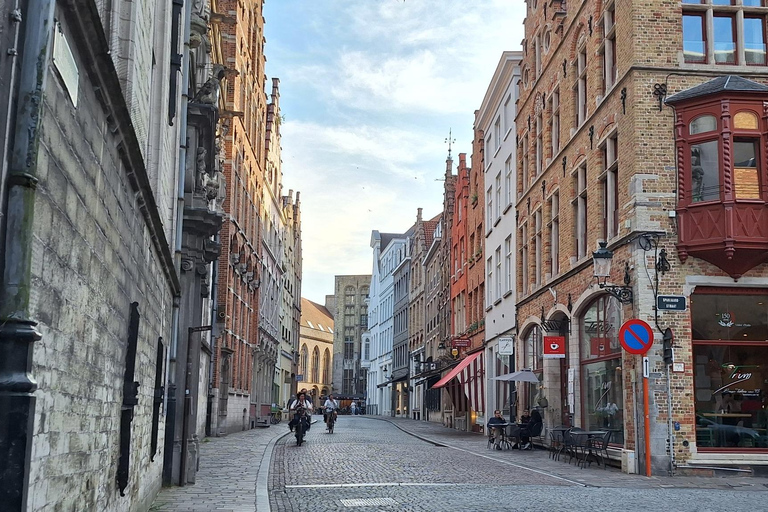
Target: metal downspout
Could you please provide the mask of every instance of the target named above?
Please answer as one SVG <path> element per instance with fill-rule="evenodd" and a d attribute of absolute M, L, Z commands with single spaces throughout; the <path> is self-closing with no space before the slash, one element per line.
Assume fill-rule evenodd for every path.
<path fill-rule="evenodd" d="M 184 7 L 184 25 L 183 48 L 181 94 L 182 100 L 180 105 L 179 120 L 179 154 L 176 223 L 174 249 L 174 264 L 177 274 L 180 275 L 183 221 L 184 215 L 184 198 L 187 150 L 187 110 L 189 95 L 189 43 L 191 32 L 191 22 L 192 4 L 191 0 L 187 0 Z M 168 381 L 166 388 L 167 406 L 164 450 L 163 485 L 171 485 L 172 481 L 173 461 L 173 445 L 175 440 L 176 398 L 176 364 L 179 334 L 180 297 L 176 297 L 173 302 L 171 343 L 166 362 Z"/>
<path fill-rule="evenodd" d="M 36 172 L 43 98 L 45 92 L 54 21 L 55 0 L 29 0 L 22 27 L 23 47 L 20 64 L 15 123 L 5 179 L 6 196 L 5 209 L 5 246 L 2 263 L 2 283 L 0 287 L 0 428 L 4 439 L 0 446 L 0 467 L 14 469 L 4 472 L 0 482 L 0 500 L 3 510 L 14 512 L 26 511 L 35 410 L 34 392 L 38 386 L 31 374 L 33 345 L 41 336 L 30 317 L 30 301 L 34 207 L 37 182 Z"/>

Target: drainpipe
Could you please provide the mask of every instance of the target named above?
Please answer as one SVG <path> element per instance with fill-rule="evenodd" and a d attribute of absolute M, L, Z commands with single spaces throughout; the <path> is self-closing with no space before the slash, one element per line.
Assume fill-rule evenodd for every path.
<path fill-rule="evenodd" d="M 174 260 L 176 272 L 180 276 L 185 183 L 187 148 L 187 108 L 189 97 L 189 43 L 191 32 L 192 1 L 188 0 L 184 6 L 184 30 L 182 68 L 181 93 L 182 99 L 180 106 L 179 121 L 179 155 L 176 228 L 175 227 Z M 168 353 L 166 367 L 168 371 L 167 401 L 164 449 L 163 484 L 171 486 L 173 469 L 173 447 L 175 439 L 175 426 L 177 414 L 176 393 L 177 386 L 176 379 L 176 364 L 179 334 L 180 297 L 176 297 L 173 302 L 171 344 Z"/>
<path fill-rule="evenodd" d="M 0 500 L 3 510 L 18 512 L 26 510 L 35 409 L 34 392 L 38 386 L 31 374 L 33 343 L 42 337 L 30 315 L 31 268 L 35 193 L 38 180 L 36 176 L 40 124 L 42 117 L 42 99 L 45 91 L 53 30 L 55 0 L 29 0 L 23 32 L 23 48 L 20 61 L 15 125 L 12 135 L 5 186 L 7 193 L 4 209 L 5 223 L 2 281 L 0 288 L 0 431 L 3 439 L 0 443 L 0 467 L 6 468 L 0 481 Z"/>

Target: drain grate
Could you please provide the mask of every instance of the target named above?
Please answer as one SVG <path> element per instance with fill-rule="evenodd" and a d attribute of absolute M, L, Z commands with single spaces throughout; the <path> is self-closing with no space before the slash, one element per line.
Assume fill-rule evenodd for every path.
<path fill-rule="evenodd" d="M 342 504 L 346 507 L 357 507 L 380 506 L 397 505 L 397 503 L 394 499 L 390 498 L 369 498 L 367 499 L 344 499 L 340 500 Z"/>

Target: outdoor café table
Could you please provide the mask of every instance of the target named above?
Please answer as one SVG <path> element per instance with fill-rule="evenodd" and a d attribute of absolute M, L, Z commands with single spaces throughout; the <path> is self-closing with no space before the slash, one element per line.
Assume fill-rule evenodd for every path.
<path fill-rule="evenodd" d="M 584 463 L 588 460 L 589 456 L 594 456 L 591 450 L 591 446 L 589 440 L 596 437 L 600 437 L 604 436 L 608 432 L 605 430 L 599 430 L 589 431 L 583 430 L 577 431 L 571 430 L 570 434 L 573 436 L 583 436 L 587 437 L 587 441 L 578 445 L 587 450 L 584 454 Z"/>

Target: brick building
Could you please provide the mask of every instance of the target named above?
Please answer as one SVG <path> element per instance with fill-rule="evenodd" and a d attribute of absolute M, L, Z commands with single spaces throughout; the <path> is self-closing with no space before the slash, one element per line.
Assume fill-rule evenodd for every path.
<path fill-rule="evenodd" d="M 736 77 L 717 77 L 722 74 L 743 75 L 758 82 L 766 80 L 765 31 L 767 9 L 751 1 L 732 6 L 601 1 L 574 3 L 528 0 L 516 129 L 518 152 L 517 244 L 520 262 L 517 275 L 517 365 L 535 371 L 541 384 L 524 386 L 521 399 L 526 407 L 540 406 L 547 426 L 562 424 L 611 431 L 609 454 L 628 472 L 662 472 L 766 462 L 764 369 L 767 362 L 765 232 L 764 164 L 765 86 Z M 640 319 L 652 326 L 655 339 L 649 353 L 649 423 L 643 422 L 642 358 L 621 349 L 618 329 L 628 319 Z M 592 256 L 602 241 L 613 256 L 606 287 L 598 286 Z M 684 296 L 689 306 L 683 311 L 656 311 L 658 295 Z M 674 336 L 674 354 L 665 361 L 661 334 L 669 328 Z M 553 350 L 551 342 L 564 347 L 565 351 Z"/>

